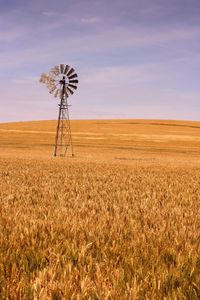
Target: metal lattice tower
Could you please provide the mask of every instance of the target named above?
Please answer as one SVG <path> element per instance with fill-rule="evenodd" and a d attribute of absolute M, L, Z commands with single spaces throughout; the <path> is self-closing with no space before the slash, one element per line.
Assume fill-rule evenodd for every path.
<path fill-rule="evenodd" d="M 70 94 L 73 94 L 75 89 L 77 89 L 77 82 L 78 84 L 77 75 L 74 69 L 67 65 L 60 64 L 60 66 L 56 66 L 50 70 L 49 74 L 44 73 L 41 75 L 40 82 L 45 83 L 49 89 L 50 94 L 52 94 L 56 97 L 60 98 L 59 110 L 57 126 L 56 133 L 55 141 L 54 156 L 65 156 L 70 150 L 71 155 L 74 156 L 71 131 L 69 115 L 69 111 L 68 98 Z"/>
<path fill-rule="evenodd" d="M 65 78 L 64 76 L 61 85 L 62 83 L 62 91 L 63 91 L 61 99 L 59 106 L 59 111 L 57 127 L 56 132 L 55 143 L 54 156 L 60 155 L 61 156 L 65 156 L 68 149 L 71 148 L 71 155 L 74 156 L 73 149 L 72 138 L 70 125 L 69 112 L 68 107 L 69 107 L 66 94 L 64 93 L 65 87 Z"/>

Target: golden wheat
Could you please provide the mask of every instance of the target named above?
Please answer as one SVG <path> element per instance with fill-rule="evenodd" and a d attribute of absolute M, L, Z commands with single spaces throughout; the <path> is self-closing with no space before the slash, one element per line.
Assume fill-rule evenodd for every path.
<path fill-rule="evenodd" d="M 50 158 L 51 154 L 47 141 L 51 134 L 51 128 L 47 126 L 48 135 L 34 133 L 38 150 L 32 146 L 28 156 L 23 148 L 17 149 L 16 144 L 23 146 L 28 144 L 29 136 L 19 138 L 20 133 L 1 132 L 3 138 L 0 161 L 0 254 L 0 299 L 175 299 L 200 299 L 200 259 L 199 254 L 200 234 L 200 167 L 195 165 L 198 160 L 197 148 L 194 159 L 189 154 L 189 148 L 183 156 L 175 151 L 178 147 L 186 147 L 178 142 L 170 144 L 176 153 L 163 156 L 155 150 L 160 147 L 160 143 L 152 145 L 140 141 L 141 151 L 132 153 L 120 148 L 121 144 L 118 136 L 107 137 L 107 143 L 91 141 L 89 150 L 81 151 L 84 143 L 80 137 L 75 142 L 81 158 L 70 159 Z M 112 134 L 120 133 L 111 126 L 106 129 Z M 86 130 L 84 137 L 89 136 Z M 116 150 L 114 140 L 118 145 Z M 187 164 L 186 157 L 191 163 Z M 41 145 L 41 139 L 45 146 Z M 195 146 L 191 142 L 191 148 Z M 30 125 L 29 130 L 33 130 Z M 11 147 L 13 141 L 15 145 Z"/>

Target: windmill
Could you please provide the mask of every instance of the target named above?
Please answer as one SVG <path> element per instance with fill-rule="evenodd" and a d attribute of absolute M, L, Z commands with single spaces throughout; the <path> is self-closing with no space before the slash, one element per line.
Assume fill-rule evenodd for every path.
<path fill-rule="evenodd" d="M 41 75 L 40 82 L 46 84 L 47 88 L 49 89 L 49 93 L 56 97 L 60 98 L 58 119 L 55 140 L 54 156 L 65 156 L 67 152 L 68 148 L 71 148 L 71 155 L 74 156 L 71 131 L 70 125 L 69 112 L 68 97 L 73 94 L 77 87 L 78 81 L 77 79 L 78 77 L 73 68 L 68 65 L 62 64 L 58 66 L 52 67 L 49 74 L 43 73 Z"/>

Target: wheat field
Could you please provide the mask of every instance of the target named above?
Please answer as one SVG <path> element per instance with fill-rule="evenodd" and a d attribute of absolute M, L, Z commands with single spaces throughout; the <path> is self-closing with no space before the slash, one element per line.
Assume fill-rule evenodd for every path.
<path fill-rule="evenodd" d="M 200 122 L 145 120 L 90 120 L 86 121 L 72 121 L 72 127 L 75 157 L 52 157 L 56 121 L 25 122 L 0 124 L 0 299 L 92 299 L 200 299 L 200 293 Z"/>

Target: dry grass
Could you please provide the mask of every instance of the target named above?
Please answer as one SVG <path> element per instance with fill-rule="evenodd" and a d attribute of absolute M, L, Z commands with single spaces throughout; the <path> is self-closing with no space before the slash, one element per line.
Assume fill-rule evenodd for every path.
<path fill-rule="evenodd" d="M 186 299 L 200 299 L 200 293 L 200 186 L 199 143 L 200 124 L 189 122 L 131 121 L 95 121 L 73 122 L 73 129 L 76 148 L 76 158 L 51 158 L 53 138 L 54 122 L 38 123 L 0 124 L 0 213 L 0 299 Z"/>

